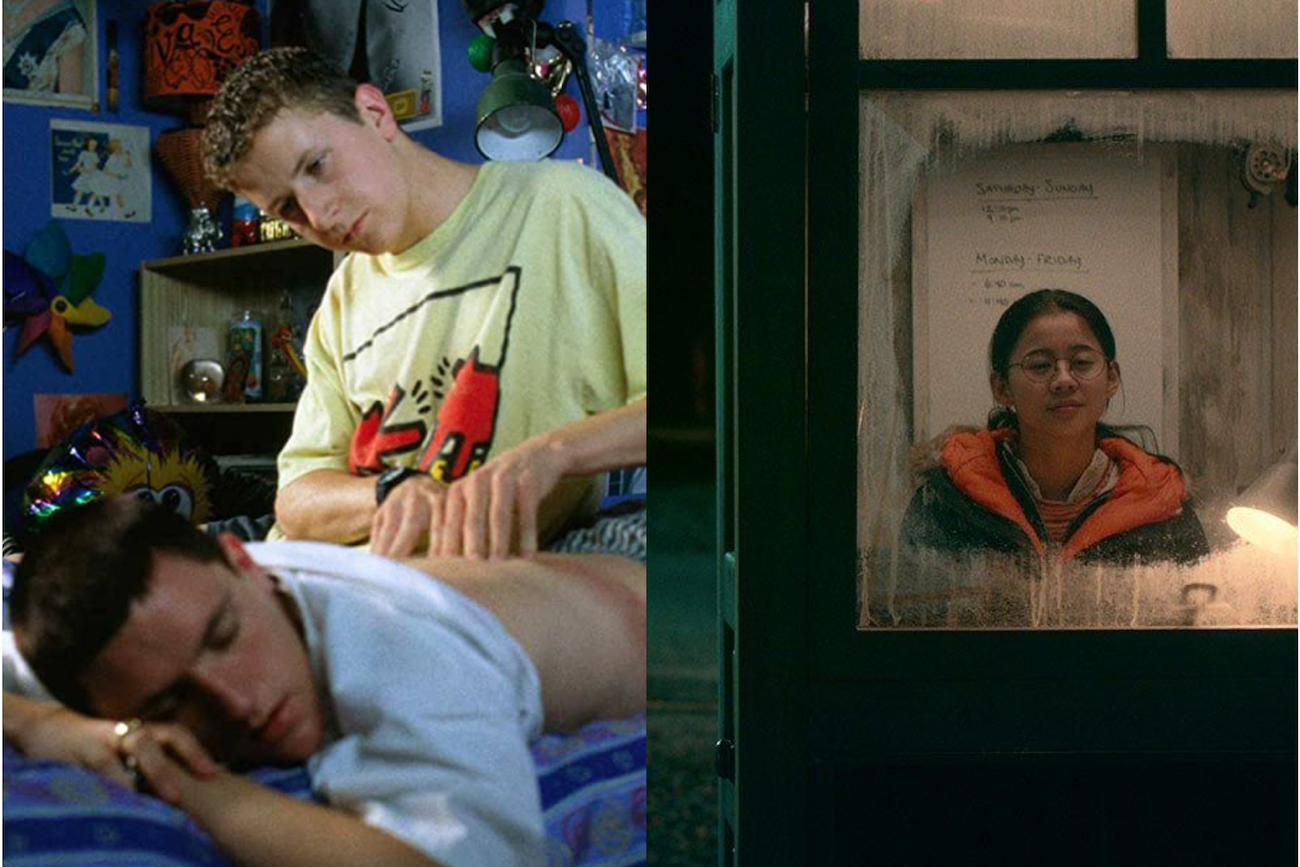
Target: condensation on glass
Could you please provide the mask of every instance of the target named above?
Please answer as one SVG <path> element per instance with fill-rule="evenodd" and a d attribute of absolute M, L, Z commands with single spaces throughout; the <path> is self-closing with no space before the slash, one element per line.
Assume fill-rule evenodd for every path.
<path fill-rule="evenodd" d="M 1234 497 L 1296 443 L 1296 207 L 1285 200 L 1285 185 L 1252 189 L 1246 178 L 1249 160 L 1264 147 L 1287 161 L 1297 145 L 1295 92 L 1231 91 L 865 93 L 861 100 L 858 479 L 859 628 L 1134 628 L 1274 626 L 1297 623 L 1296 545 L 1280 556 L 1240 542 L 1223 520 Z M 991 554 L 956 561 L 901 549 L 898 532 L 915 487 L 914 467 L 933 460 L 933 439 L 953 420 L 983 426 L 991 400 L 986 356 L 992 321 L 1018 295 L 1059 282 L 1055 266 L 1074 270 L 1070 286 L 1105 290 L 1141 274 L 1132 307 L 1106 311 L 1119 338 L 1117 354 L 1126 385 L 1107 414 L 1150 424 L 1157 440 L 1143 444 L 1176 460 L 1191 479 L 1196 509 L 1214 552 L 1193 566 L 1096 567 L 1050 556 L 1026 572 Z M 1066 228 L 1046 250 L 999 247 L 988 230 L 953 238 L 963 206 L 992 226 L 1061 217 Z M 1133 213 L 1073 210 L 1068 203 L 1016 201 L 1035 196 L 1108 199 Z M 1007 263 L 1022 255 L 1032 264 L 1042 252 L 1050 258 L 1040 272 L 1008 277 Z M 973 263 L 955 284 L 943 257 L 955 249 Z M 961 203 L 976 185 L 1005 195 Z M 978 256 L 1003 257 L 986 282 Z M 949 356 L 973 346 L 977 356 L 949 364 Z M 973 312 L 964 331 L 957 304 Z M 1071 213 L 1088 215 L 1092 223 L 1069 223 Z M 1134 335 L 1130 316 L 1147 316 Z"/>
<path fill-rule="evenodd" d="M 1137 51 L 1136 0 L 1037 0 L 1032 4 L 1019 0 L 970 0 L 966 2 L 935 2 L 931 0 L 861 0 L 859 13 L 861 58 L 866 59 L 908 59 L 1135 58 Z"/>
<path fill-rule="evenodd" d="M 1297 5 L 1295 0 L 1166 0 L 1168 55 L 1173 58 L 1295 58 L 1297 54 Z"/>

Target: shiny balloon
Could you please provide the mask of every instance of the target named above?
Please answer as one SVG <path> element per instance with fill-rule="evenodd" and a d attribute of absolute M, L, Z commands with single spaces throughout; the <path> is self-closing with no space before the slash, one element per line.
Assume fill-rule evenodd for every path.
<path fill-rule="evenodd" d="M 26 532 L 35 533 L 57 512 L 109 495 L 128 494 L 158 502 L 195 524 L 205 523 L 211 516 L 211 498 L 218 471 L 215 463 L 203 450 L 189 440 L 179 426 L 168 416 L 136 403 L 124 411 L 82 424 L 51 450 L 25 489 L 22 504 Z"/>

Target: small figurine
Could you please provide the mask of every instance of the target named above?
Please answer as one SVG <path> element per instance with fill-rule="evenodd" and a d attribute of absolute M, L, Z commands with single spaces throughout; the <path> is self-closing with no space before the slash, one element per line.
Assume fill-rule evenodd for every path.
<path fill-rule="evenodd" d="M 183 238 L 183 252 L 187 255 L 203 252 L 210 252 L 215 250 L 218 242 L 223 238 L 222 232 L 207 207 L 201 206 L 191 210 L 191 220 Z"/>

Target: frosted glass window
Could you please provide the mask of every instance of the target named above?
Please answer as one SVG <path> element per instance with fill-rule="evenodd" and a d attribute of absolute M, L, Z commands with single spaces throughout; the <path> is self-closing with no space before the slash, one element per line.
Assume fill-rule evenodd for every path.
<path fill-rule="evenodd" d="M 1297 54 L 1297 5 L 1295 0 L 1167 0 L 1167 40 L 1169 56 L 1175 58 L 1295 58 Z"/>
<path fill-rule="evenodd" d="M 858 446 L 859 623 L 861 628 L 1059 629 L 1277 626 L 1297 623 L 1295 536 L 1279 553 L 1240 540 L 1224 520 L 1239 493 L 1293 448 L 1297 426 L 1296 211 L 1281 181 L 1247 183 L 1262 151 L 1284 166 L 1297 146 L 1297 108 L 1293 91 L 1189 92 L 864 93 L 861 100 Z M 993 324 L 1014 299 L 1039 288 L 1065 288 L 1093 299 L 1111 323 L 1123 385 L 1102 416 L 1144 447 L 1175 460 L 1189 479 L 1210 553 L 1193 564 L 1096 565 L 1047 543 L 1043 556 L 1016 558 L 979 543 L 954 553 L 907 544 L 907 514 L 919 481 L 916 468 L 934 465 L 951 424 L 981 428 L 993 404 L 987 355 Z"/>
<path fill-rule="evenodd" d="M 1137 0 L 895 0 L 860 0 L 860 47 L 862 59 L 930 59 L 1131 58 L 1137 55 Z"/>

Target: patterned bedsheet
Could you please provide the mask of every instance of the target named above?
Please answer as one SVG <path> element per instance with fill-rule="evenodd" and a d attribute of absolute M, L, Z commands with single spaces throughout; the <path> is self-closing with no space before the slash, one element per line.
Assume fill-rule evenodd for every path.
<path fill-rule="evenodd" d="M 204 832 L 183 813 L 158 800 L 126 790 L 92 772 L 62 764 L 28 759 L 5 745 L 3 760 L 4 867 L 181 867 L 187 865 L 226 867 L 231 863 L 215 850 Z M 546 735 L 532 745 L 548 836 L 548 867 L 626 867 L 646 864 L 646 742 L 645 715 L 625 719 L 595 722 L 569 735 Z M 310 784 L 304 768 L 254 770 L 253 778 L 296 797 L 310 798 Z"/>
<path fill-rule="evenodd" d="M 87 770 L 57 763 L 28 759 L 5 744 L 3 756 L 4 867 L 232 867 L 186 814 L 156 799 L 127 790 Z M 545 735 L 532 745 L 548 840 L 548 867 L 629 867 L 646 864 L 646 718 L 644 714 L 626 719 L 598 721 L 568 735 Z M 304 768 L 254 770 L 251 777 L 296 797 L 311 798 L 310 782 Z M 640 547 L 635 554 L 616 548 L 611 551 L 645 559 L 644 512 L 628 540 L 618 542 Z M 3 629 L 8 631 L 8 598 L 13 564 L 3 560 Z M 622 491 L 624 500 L 645 501 L 643 468 L 637 493 Z M 594 536 L 578 549 L 609 551 Z M 630 490 L 637 490 L 631 477 L 622 483 Z"/>

